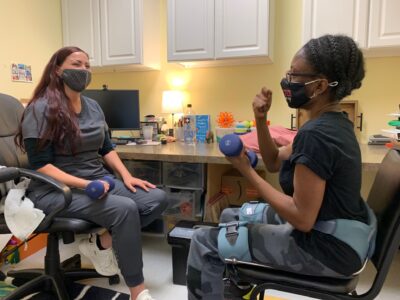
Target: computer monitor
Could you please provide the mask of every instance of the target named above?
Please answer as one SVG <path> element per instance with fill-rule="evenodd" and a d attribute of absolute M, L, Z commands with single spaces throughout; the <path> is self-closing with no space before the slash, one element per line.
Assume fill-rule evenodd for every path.
<path fill-rule="evenodd" d="M 97 90 L 85 90 L 82 94 L 98 102 L 104 113 L 106 121 L 110 130 L 140 130 L 141 126 L 140 122 L 139 99 L 139 90 L 115 90 L 101 89 Z"/>

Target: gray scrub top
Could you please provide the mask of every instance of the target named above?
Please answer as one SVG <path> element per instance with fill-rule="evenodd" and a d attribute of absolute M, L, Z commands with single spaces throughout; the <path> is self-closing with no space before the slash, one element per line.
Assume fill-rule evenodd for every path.
<path fill-rule="evenodd" d="M 101 158 L 98 152 L 102 147 L 105 139 L 105 135 L 108 134 L 108 129 L 103 112 L 97 102 L 85 96 L 81 96 L 81 101 L 82 107 L 81 112 L 77 115 L 79 122 L 81 141 L 77 147 L 74 156 L 71 152 L 63 153 L 54 148 L 54 160 L 52 164 L 63 171 L 74 176 L 91 180 L 97 178 L 101 177 L 109 173 L 104 168 Z M 46 99 L 42 98 L 31 105 L 27 107 L 24 113 L 24 119 L 22 125 L 22 133 L 24 139 L 31 138 L 41 138 L 45 130 L 48 125 L 47 120 L 47 108 L 48 104 Z"/>

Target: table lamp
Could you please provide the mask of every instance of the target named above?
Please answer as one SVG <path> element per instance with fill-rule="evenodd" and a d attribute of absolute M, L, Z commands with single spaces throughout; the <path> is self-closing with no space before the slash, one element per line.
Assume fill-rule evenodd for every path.
<path fill-rule="evenodd" d="M 162 112 L 165 113 L 171 113 L 172 115 L 172 127 L 174 127 L 174 114 L 177 113 L 182 113 L 182 104 L 184 96 L 184 94 L 182 91 L 174 90 L 163 91 L 162 102 Z"/>

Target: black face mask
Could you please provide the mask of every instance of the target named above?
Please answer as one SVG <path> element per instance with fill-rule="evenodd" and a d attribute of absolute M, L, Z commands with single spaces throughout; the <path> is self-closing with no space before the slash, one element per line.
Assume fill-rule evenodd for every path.
<path fill-rule="evenodd" d="M 291 108 L 299 108 L 309 101 L 311 98 L 306 95 L 306 89 L 305 87 L 307 83 L 290 82 L 285 78 L 283 78 L 280 83 L 285 97 L 288 105 Z"/>
<path fill-rule="evenodd" d="M 289 82 L 286 78 L 283 78 L 280 83 L 285 97 L 288 105 L 291 108 L 300 108 L 315 96 L 310 97 L 306 95 L 306 85 L 307 85 L 318 81 L 322 79 L 318 79 L 304 83 L 293 82 Z M 328 82 L 328 87 L 335 87 L 339 84 L 338 81 Z"/>
<path fill-rule="evenodd" d="M 61 77 L 66 85 L 73 90 L 77 92 L 81 92 L 86 89 L 86 87 L 90 84 L 91 80 L 91 72 L 87 70 L 79 69 L 64 69 L 62 74 Z"/>

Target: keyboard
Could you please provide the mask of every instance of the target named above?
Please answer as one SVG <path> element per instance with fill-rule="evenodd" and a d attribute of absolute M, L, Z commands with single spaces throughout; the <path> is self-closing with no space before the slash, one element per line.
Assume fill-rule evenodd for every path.
<path fill-rule="evenodd" d="M 129 140 L 125 139 L 113 139 L 111 140 L 112 144 L 119 145 L 125 145 L 129 142 L 130 142 Z"/>
<path fill-rule="evenodd" d="M 195 229 L 191 228 L 175 227 L 174 227 L 169 234 L 170 237 L 181 238 L 187 239 L 191 239 L 192 236 Z"/>

